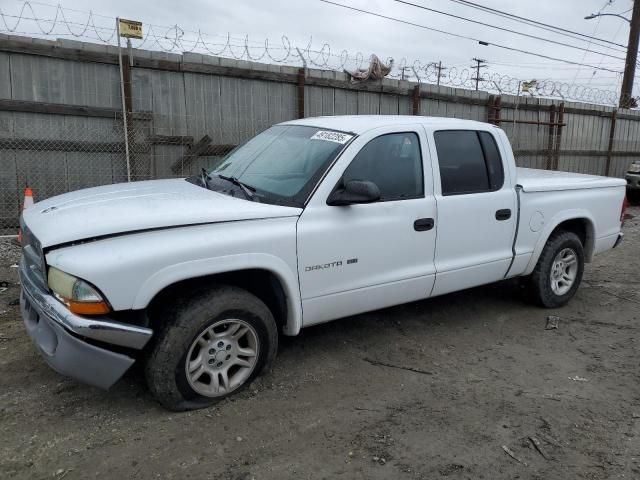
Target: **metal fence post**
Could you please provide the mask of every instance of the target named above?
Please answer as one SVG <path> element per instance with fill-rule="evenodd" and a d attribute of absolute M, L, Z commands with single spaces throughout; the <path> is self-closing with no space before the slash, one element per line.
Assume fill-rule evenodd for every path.
<path fill-rule="evenodd" d="M 130 164 L 129 143 L 128 126 L 124 79 L 121 45 L 120 34 L 120 27 L 119 16 L 116 19 L 116 32 L 118 39 L 118 56 L 119 66 L 122 107 L 123 128 L 126 160 L 127 177 L 127 181 L 131 182 L 131 169 Z"/>

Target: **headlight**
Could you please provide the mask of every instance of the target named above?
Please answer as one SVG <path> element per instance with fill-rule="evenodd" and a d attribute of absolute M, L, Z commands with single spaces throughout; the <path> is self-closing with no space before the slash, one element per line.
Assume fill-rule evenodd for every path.
<path fill-rule="evenodd" d="M 630 165 L 628 172 L 633 173 L 640 173 L 640 163 L 634 163 Z"/>
<path fill-rule="evenodd" d="M 48 285 L 58 300 L 67 306 L 72 313 L 84 315 L 94 315 L 105 314 L 110 311 L 110 307 L 95 287 L 80 279 L 50 266 L 48 273 Z"/>

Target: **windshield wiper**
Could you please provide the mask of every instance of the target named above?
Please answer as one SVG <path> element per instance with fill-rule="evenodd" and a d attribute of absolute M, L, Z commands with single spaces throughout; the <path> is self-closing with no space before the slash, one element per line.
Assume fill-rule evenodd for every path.
<path fill-rule="evenodd" d="M 248 185 L 244 183 L 239 180 L 234 176 L 226 176 L 218 173 L 218 177 L 222 179 L 230 182 L 239 187 L 243 192 L 247 198 L 251 200 L 255 200 L 255 196 L 253 192 L 257 190 L 252 186 Z"/>

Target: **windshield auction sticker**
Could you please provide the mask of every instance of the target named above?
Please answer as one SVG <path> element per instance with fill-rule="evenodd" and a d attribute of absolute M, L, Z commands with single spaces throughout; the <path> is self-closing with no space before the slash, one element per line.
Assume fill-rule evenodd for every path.
<path fill-rule="evenodd" d="M 349 134 L 333 131 L 324 131 L 320 130 L 311 137 L 311 140 L 322 140 L 329 141 L 341 144 L 344 144 L 350 140 L 354 136 Z"/>

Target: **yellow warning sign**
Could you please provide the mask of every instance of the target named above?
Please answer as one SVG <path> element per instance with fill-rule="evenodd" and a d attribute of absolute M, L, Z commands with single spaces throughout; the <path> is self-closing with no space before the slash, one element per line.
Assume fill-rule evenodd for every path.
<path fill-rule="evenodd" d="M 121 37 L 140 39 L 144 38 L 143 37 L 142 24 L 141 22 L 123 19 L 119 19 L 119 32 Z"/>

